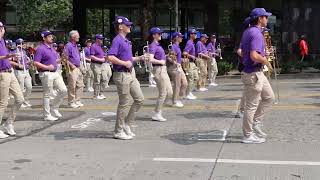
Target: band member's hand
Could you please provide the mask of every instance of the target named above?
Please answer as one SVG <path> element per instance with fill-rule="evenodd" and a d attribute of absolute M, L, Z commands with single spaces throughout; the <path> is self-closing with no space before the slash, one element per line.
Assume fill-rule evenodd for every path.
<path fill-rule="evenodd" d="M 54 70 L 54 66 L 51 64 L 47 66 L 47 70 L 52 71 Z"/>
<path fill-rule="evenodd" d="M 24 66 L 21 64 L 18 65 L 19 69 L 24 69 Z"/>
<path fill-rule="evenodd" d="M 271 73 L 272 70 L 273 72 L 273 68 L 270 62 L 268 60 L 268 63 L 266 65 Z"/>
<path fill-rule="evenodd" d="M 123 65 L 128 69 L 130 69 L 132 66 L 133 65 L 131 61 L 124 61 L 124 64 Z"/>
<path fill-rule="evenodd" d="M 10 58 L 17 57 L 20 55 L 16 53 L 10 53 L 6 55 L 6 58 Z"/>

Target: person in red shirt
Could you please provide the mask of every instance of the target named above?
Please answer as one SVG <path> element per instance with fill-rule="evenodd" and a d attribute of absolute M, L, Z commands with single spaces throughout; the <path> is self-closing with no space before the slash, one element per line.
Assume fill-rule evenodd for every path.
<path fill-rule="evenodd" d="M 308 45 L 305 39 L 306 39 L 304 34 L 303 36 L 302 34 L 301 39 L 299 43 L 299 48 L 300 50 L 301 60 L 300 59 L 301 63 L 308 55 Z"/>

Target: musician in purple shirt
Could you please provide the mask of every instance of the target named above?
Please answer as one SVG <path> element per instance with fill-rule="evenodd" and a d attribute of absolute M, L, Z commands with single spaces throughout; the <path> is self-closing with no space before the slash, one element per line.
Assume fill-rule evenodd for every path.
<path fill-rule="evenodd" d="M 180 47 L 180 43 L 182 42 L 183 36 L 180 32 L 174 32 L 172 36 L 172 50 L 175 56 L 176 61 L 169 58 L 169 60 L 174 64 L 170 66 L 168 71 L 172 79 L 173 83 L 173 95 L 172 100 L 174 108 L 175 107 L 181 108 L 185 106 L 184 105 L 181 100 L 181 99 L 185 97 L 186 93 L 186 90 L 188 85 L 185 73 L 184 72 L 181 65 L 182 61 L 182 53 Z"/>
<path fill-rule="evenodd" d="M 194 42 L 197 38 L 197 31 L 195 28 L 191 28 L 188 32 L 189 36 L 189 40 L 188 40 L 186 45 L 184 49 L 183 56 L 190 61 L 189 62 L 186 70 L 187 78 L 188 82 L 187 93 L 186 99 L 191 100 L 193 100 L 197 98 L 195 95 L 193 95 L 192 91 L 195 90 L 196 82 L 197 82 L 199 78 L 198 69 L 195 63 L 196 61 L 196 57 L 195 44 Z"/>
<path fill-rule="evenodd" d="M 94 99 L 99 99 L 99 100 L 107 98 L 101 93 L 102 85 L 106 83 L 106 79 L 103 72 L 104 70 L 104 64 L 106 61 L 105 57 L 105 53 L 103 49 L 103 42 L 105 38 L 104 38 L 102 34 L 96 34 L 95 37 L 95 43 L 93 43 L 90 49 L 91 59 L 91 66 L 94 76 Z"/>
<path fill-rule="evenodd" d="M 241 44 L 242 54 L 244 66 L 242 80 L 244 84 L 244 97 L 245 102 L 243 122 L 243 129 L 244 137 L 242 141 L 244 143 L 261 143 L 265 142 L 265 138 L 267 137 L 267 133 L 263 132 L 261 127 L 263 118 L 267 109 L 271 106 L 274 101 L 274 94 L 271 86 L 268 80 L 264 74 L 262 70 L 263 65 L 267 65 L 271 71 L 272 67 L 267 59 L 265 55 L 265 42 L 264 37 L 262 33 L 263 28 L 267 26 L 268 18 L 271 14 L 267 12 L 264 8 L 256 8 L 251 11 L 250 15 L 251 21 L 251 27 L 247 28 L 244 32 L 241 39 Z"/>
<path fill-rule="evenodd" d="M 63 100 L 67 93 L 67 89 L 61 75 L 57 70 L 57 61 L 58 55 L 56 51 L 52 46 L 53 42 L 53 36 L 52 32 L 48 31 L 43 31 L 41 34 L 43 41 L 37 49 L 35 54 L 34 61 L 35 65 L 38 69 L 43 88 L 43 113 L 45 121 L 55 121 L 62 117 L 61 113 L 58 110 L 63 101 Z M 53 100 L 52 105 L 50 105 L 50 101 L 51 91 L 52 93 L 54 88 L 58 91 L 57 96 Z"/>
<path fill-rule="evenodd" d="M 16 113 L 19 109 L 24 101 L 24 99 L 23 94 L 19 85 L 18 81 L 15 76 L 12 72 L 12 68 L 10 64 L 9 59 L 16 57 L 18 57 L 18 55 L 13 53 L 13 54 L 9 53 L 9 52 L 6 46 L 4 38 L 5 32 L 5 28 L 4 24 L 0 21 L 0 78 L 0 115 L 0 124 L 2 124 L 2 120 L 3 116 L 8 104 L 8 101 L 9 93 L 13 95 L 14 97 L 15 102 L 12 108 L 7 120 L 3 123 L 4 129 L 5 129 L 7 134 L 0 130 L 0 139 L 3 139 L 9 137 L 9 135 L 13 136 L 17 134 L 16 133 L 14 129 L 13 123 L 16 117 Z"/>
<path fill-rule="evenodd" d="M 69 32 L 69 42 L 65 45 L 64 49 L 64 53 L 67 59 L 67 63 L 69 64 L 70 70 L 68 73 L 67 77 L 68 81 L 68 103 L 71 108 L 78 108 L 84 106 L 81 102 L 81 97 L 83 90 L 84 86 L 83 79 L 83 75 L 80 68 L 80 53 L 77 42 L 78 44 L 80 37 L 78 31 L 74 30 L 73 30 Z"/>
<path fill-rule="evenodd" d="M 209 86 L 217 86 L 216 82 L 215 82 L 217 74 L 218 74 L 218 69 L 216 59 L 217 54 L 216 51 L 216 36 L 211 34 L 210 41 L 207 46 L 208 53 L 210 57 L 210 61 L 209 59 L 207 66 L 208 64 L 208 72 Z"/>
<path fill-rule="evenodd" d="M 119 99 L 116 122 L 114 133 L 114 138 L 119 139 L 127 140 L 131 139 L 136 136 L 131 130 L 130 126 L 135 119 L 135 115 L 138 111 L 143 103 L 144 97 L 141 90 L 139 81 L 136 79 L 135 72 L 133 68 L 133 61 L 141 60 L 143 57 L 133 57 L 132 52 L 132 42 L 125 37 L 131 32 L 131 27 L 133 23 L 129 21 L 126 17 L 117 16 L 113 22 L 117 36 L 113 39 L 112 44 L 108 52 L 107 59 L 113 64 L 114 72 L 113 80 L 117 88 Z M 131 102 L 131 97 L 134 102 Z"/>
<path fill-rule="evenodd" d="M 83 50 L 85 54 L 86 68 L 86 72 L 84 78 L 85 90 L 89 92 L 94 92 L 93 85 L 93 79 L 94 75 L 91 66 L 91 58 L 90 49 L 92 45 L 92 43 L 91 39 L 87 39 L 85 42 L 86 47 Z"/>
<path fill-rule="evenodd" d="M 151 44 L 149 45 L 150 61 L 151 62 L 153 66 L 152 73 L 156 82 L 159 94 L 154 112 L 155 112 L 153 116 L 152 115 L 152 120 L 162 122 L 167 120 L 162 116 L 162 107 L 167 97 L 172 97 L 173 92 L 170 79 L 167 72 L 166 61 L 166 55 L 164 50 L 160 44 L 159 41 L 161 41 L 161 36 L 162 32 L 160 28 L 156 27 L 154 27 L 150 29 L 150 35 L 149 39 L 151 40 Z"/>
<path fill-rule="evenodd" d="M 205 45 L 208 39 L 208 37 L 206 34 L 202 34 L 199 41 L 196 44 L 197 65 L 199 69 L 200 73 L 199 74 L 199 79 L 197 85 L 197 90 L 201 92 L 208 91 L 207 87 L 206 89 L 207 73 L 207 63 L 210 59 L 206 46 L 207 45 Z"/>
<path fill-rule="evenodd" d="M 30 60 L 26 52 L 23 47 L 24 43 L 24 40 L 20 38 L 16 40 L 16 50 L 12 51 L 20 56 L 18 58 L 14 58 L 14 61 L 11 62 L 14 68 L 14 72 L 19 83 L 21 88 L 22 92 L 24 92 L 24 97 L 25 101 L 24 102 L 21 106 L 23 108 L 30 107 L 32 106 L 30 103 L 29 99 L 31 94 L 32 88 L 32 80 L 29 71 L 29 66 Z"/>

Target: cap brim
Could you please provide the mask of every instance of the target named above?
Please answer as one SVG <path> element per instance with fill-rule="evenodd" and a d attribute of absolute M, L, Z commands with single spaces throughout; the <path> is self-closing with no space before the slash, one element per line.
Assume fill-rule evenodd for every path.
<path fill-rule="evenodd" d="M 134 24 L 131 22 L 130 22 L 123 23 L 127 26 L 132 26 Z"/>

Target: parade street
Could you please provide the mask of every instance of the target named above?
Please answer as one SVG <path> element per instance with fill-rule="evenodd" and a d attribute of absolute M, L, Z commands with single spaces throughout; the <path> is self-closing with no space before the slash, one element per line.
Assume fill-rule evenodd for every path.
<path fill-rule="evenodd" d="M 42 110 L 42 87 L 34 87 L 31 99 L 33 107 L 19 111 L 15 125 L 17 136 L 0 140 L 0 180 L 303 180 L 318 180 L 320 176 L 320 110 L 320 77 L 315 75 L 286 75 L 280 77 L 279 83 L 280 102 L 276 103 L 266 115 L 263 127 L 268 134 L 267 142 L 260 144 L 241 144 L 242 134 L 242 119 L 235 118 L 238 101 L 242 94 L 243 86 L 239 78 L 217 78 L 218 87 L 211 87 L 208 92 L 195 92 L 197 100 L 184 100 L 185 108 L 172 108 L 169 100 L 162 113 L 168 118 L 168 122 L 159 122 L 151 121 L 151 117 L 158 94 L 156 88 L 150 88 L 145 84 L 141 84 L 145 99 L 144 105 L 137 115 L 133 130 L 137 136 L 132 140 L 123 141 L 113 139 L 113 134 L 118 97 L 114 84 L 104 92 L 107 99 L 103 100 L 92 100 L 93 94 L 86 92 L 83 99 L 84 107 L 73 109 L 67 106 L 66 100 L 61 109 L 64 118 L 56 122 L 43 121 Z M 272 81 L 275 94 L 277 94 L 276 83 Z"/>

